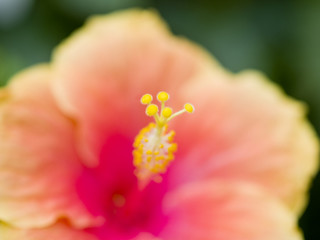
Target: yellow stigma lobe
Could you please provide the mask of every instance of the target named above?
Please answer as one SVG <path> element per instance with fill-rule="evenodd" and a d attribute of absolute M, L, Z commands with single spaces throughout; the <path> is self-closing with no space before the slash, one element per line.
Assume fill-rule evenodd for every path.
<path fill-rule="evenodd" d="M 169 100 L 169 94 L 166 92 L 162 91 L 158 93 L 157 96 L 158 101 L 163 102 L 165 102 Z"/>
<path fill-rule="evenodd" d="M 153 99 L 152 95 L 148 94 L 146 94 L 142 96 L 140 101 L 141 101 L 142 104 L 150 104 L 151 103 Z"/>
<path fill-rule="evenodd" d="M 162 113 L 163 117 L 168 118 L 172 115 L 172 109 L 168 107 L 165 107 L 162 111 Z"/>
<path fill-rule="evenodd" d="M 136 168 L 135 173 L 139 181 L 140 187 L 144 187 L 152 180 L 156 182 L 161 182 L 161 174 L 165 173 L 169 165 L 174 159 L 174 154 L 177 150 L 177 144 L 173 142 L 175 133 L 174 131 L 167 132 L 168 122 L 175 117 L 185 112 L 193 113 L 194 108 L 191 104 L 187 103 L 182 110 L 174 113 L 171 108 L 165 106 L 165 102 L 169 100 L 169 93 L 162 91 L 157 94 L 157 100 L 160 102 L 161 108 L 159 115 L 159 109 L 157 105 L 152 103 L 153 98 L 152 95 L 148 94 L 143 95 L 141 99 L 141 103 L 147 105 L 146 110 L 146 115 L 154 118 L 155 122 L 150 124 L 141 130 L 136 137 L 133 146 L 134 146 L 133 155 L 133 163 Z"/>
<path fill-rule="evenodd" d="M 187 104 L 184 105 L 184 108 L 187 112 L 192 113 L 194 112 L 194 108 L 192 104 L 187 103 Z"/>
<path fill-rule="evenodd" d="M 151 116 L 153 116 L 157 114 L 158 112 L 158 106 L 154 104 L 151 104 L 147 106 L 146 111 L 146 115 Z"/>

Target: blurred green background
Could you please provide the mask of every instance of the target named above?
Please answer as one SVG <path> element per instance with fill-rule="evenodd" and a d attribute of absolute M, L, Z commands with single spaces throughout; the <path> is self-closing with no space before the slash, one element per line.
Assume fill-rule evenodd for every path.
<path fill-rule="evenodd" d="M 225 67 L 234 72 L 250 68 L 261 70 L 274 81 L 280 84 L 289 95 L 306 102 L 309 106 L 309 117 L 318 132 L 320 131 L 320 1 L 268 0 L 270 1 L 230 0 L 221 1 L 203 0 L 194 1 L 188 0 L 85 0 L 0 0 L 0 85 L 5 84 L 9 77 L 21 69 L 39 62 L 49 61 L 52 49 L 57 45 L 75 29 L 81 26 L 87 17 L 93 14 L 110 12 L 119 9 L 134 7 L 153 8 L 157 10 L 168 23 L 175 34 L 182 35 L 200 44 L 209 50 Z M 305 232 L 306 240 L 320 240 L 320 179 L 318 176 L 313 184 L 309 206 L 299 223 Z"/>

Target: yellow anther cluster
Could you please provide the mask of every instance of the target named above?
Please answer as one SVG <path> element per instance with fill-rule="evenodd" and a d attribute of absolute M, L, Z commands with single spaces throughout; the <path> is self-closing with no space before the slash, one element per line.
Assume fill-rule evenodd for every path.
<path fill-rule="evenodd" d="M 173 113 L 173 110 L 169 107 L 165 107 L 165 102 L 169 100 L 170 96 L 167 92 L 162 91 L 157 94 L 157 100 L 160 102 L 161 108 L 159 115 L 159 108 L 156 104 L 152 104 L 153 97 L 149 94 L 142 95 L 141 103 L 147 105 L 146 110 L 146 115 L 154 117 L 156 123 L 151 123 L 146 127 L 142 129 L 136 137 L 134 143 L 133 157 L 134 157 L 133 163 L 136 168 L 135 173 L 138 179 L 145 184 L 152 180 L 157 182 L 161 181 L 161 177 L 159 174 L 165 173 L 170 163 L 174 158 L 174 154 L 177 150 L 177 144 L 173 142 L 175 133 L 174 131 L 167 132 L 167 123 L 175 117 L 185 112 L 193 113 L 194 108 L 190 103 L 185 104 L 183 109 L 177 112 Z"/>
<path fill-rule="evenodd" d="M 146 180 L 144 179 L 152 180 L 157 174 L 165 173 L 167 168 L 169 164 L 174 158 L 174 153 L 177 149 L 177 144 L 173 142 L 174 132 L 172 131 L 168 133 L 163 132 L 159 134 L 158 131 L 157 125 L 151 122 L 147 127 L 143 128 L 136 137 L 134 143 L 134 152 L 133 150 L 134 161 L 133 163 L 136 168 L 135 174 L 139 179 Z"/>

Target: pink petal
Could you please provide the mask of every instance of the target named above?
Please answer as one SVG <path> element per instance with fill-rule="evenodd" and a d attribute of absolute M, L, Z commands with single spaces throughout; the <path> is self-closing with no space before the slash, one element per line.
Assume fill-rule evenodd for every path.
<path fill-rule="evenodd" d="M 130 240 L 162 240 L 162 238 L 159 238 L 152 235 L 153 234 L 146 233 L 142 232 L 144 233 L 141 233 L 136 237 Z"/>
<path fill-rule="evenodd" d="M 318 141 L 312 128 L 307 121 L 305 115 L 305 106 L 301 103 L 289 98 L 276 86 L 259 73 L 252 71 L 248 71 L 235 75 L 226 73 L 214 79 L 185 85 L 181 90 L 185 94 L 184 98 L 190 100 L 196 107 L 196 112 L 191 116 L 187 116 L 181 122 L 177 119 L 173 127 L 177 132 L 177 139 L 179 146 L 178 156 L 171 170 L 171 180 L 173 185 L 205 179 L 219 178 L 236 180 L 244 180 L 259 184 L 267 189 L 271 193 L 279 197 L 294 211 L 300 213 L 305 205 L 306 193 L 311 179 L 317 171 L 318 161 Z"/>
<path fill-rule="evenodd" d="M 18 229 L 5 225 L 0 224 L 1 240 L 58 240 L 98 240 L 97 238 L 83 231 L 74 229 L 64 223 L 58 223 L 50 227 L 35 229 Z"/>
<path fill-rule="evenodd" d="M 154 94 L 161 90 L 175 92 L 184 82 L 196 78 L 209 66 L 215 68 L 212 60 L 199 48 L 182 39 L 171 36 L 166 27 L 156 14 L 150 11 L 132 10 L 105 16 L 92 18 L 85 27 L 77 32 L 55 52 L 53 66 L 55 73 L 55 93 L 62 109 L 75 118 L 79 119 L 79 133 L 81 144 L 79 148 L 86 156 L 88 165 L 96 163 L 98 154 L 106 138 L 113 128 L 133 138 L 149 120 L 144 113 L 144 108 L 139 101 L 140 97 L 146 93 Z"/>
<path fill-rule="evenodd" d="M 41 65 L 30 69 L 16 76 L 10 83 L 8 87 L 1 89 L 1 101 L 0 110 L 1 114 L 0 127 L 0 150 L 1 154 L 0 163 L 0 219 L 16 227 L 42 227 L 50 225 L 60 218 L 66 219 L 78 228 L 94 224 L 92 218 L 78 198 L 75 189 L 75 182 L 82 168 L 74 147 L 74 126 L 71 120 L 62 115 L 56 107 L 49 89 L 50 75 L 49 66 Z"/>
<path fill-rule="evenodd" d="M 166 240 L 178 240 L 176 239 L 191 240 L 197 239 L 206 240 L 258 240 L 302 240 L 302 236 L 296 226 L 297 219 L 290 211 L 275 198 L 254 185 L 242 182 L 214 181 L 207 181 L 190 184 L 183 187 L 167 196 L 164 205 L 170 215 L 169 222 L 160 237 Z"/>

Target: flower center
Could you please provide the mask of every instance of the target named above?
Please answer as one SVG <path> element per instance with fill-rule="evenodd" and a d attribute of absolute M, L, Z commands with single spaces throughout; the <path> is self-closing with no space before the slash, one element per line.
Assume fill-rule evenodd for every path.
<path fill-rule="evenodd" d="M 173 130 L 167 133 L 168 123 L 170 120 L 185 112 L 193 113 L 194 107 L 190 103 L 185 104 L 183 109 L 177 112 L 173 113 L 173 110 L 165 105 L 165 102 L 169 100 L 169 94 L 165 92 L 159 92 L 157 95 L 157 99 L 161 104 L 160 115 L 158 105 L 152 103 L 153 98 L 152 95 L 148 94 L 143 95 L 141 99 L 141 103 L 147 105 L 146 110 L 146 115 L 154 118 L 155 122 L 150 124 L 141 130 L 136 137 L 133 146 L 134 146 L 133 155 L 133 163 L 136 168 L 134 172 L 138 179 L 141 188 L 143 188 L 152 180 L 156 182 L 161 182 L 162 180 L 161 174 L 165 173 L 170 163 L 174 158 L 174 154 L 177 149 L 177 144 L 173 142 L 175 133 Z"/>

